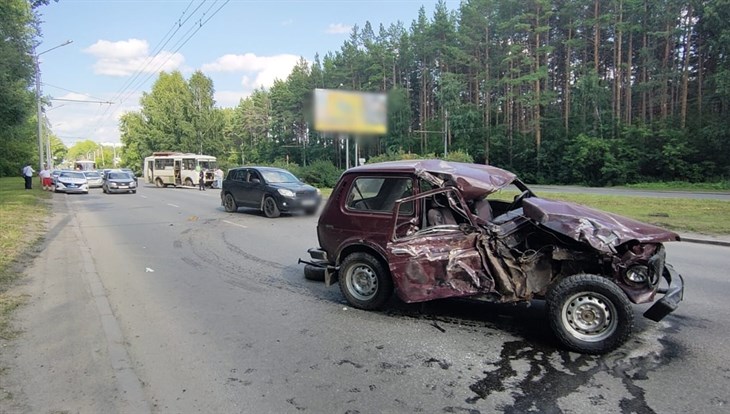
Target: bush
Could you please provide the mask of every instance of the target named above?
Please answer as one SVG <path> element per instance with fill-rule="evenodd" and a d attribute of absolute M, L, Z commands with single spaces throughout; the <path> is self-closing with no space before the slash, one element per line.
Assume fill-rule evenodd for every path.
<path fill-rule="evenodd" d="M 376 156 L 370 158 L 367 163 L 370 164 L 381 162 L 402 160 L 425 159 L 432 159 L 441 158 L 447 161 L 471 163 L 475 162 L 472 156 L 459 150 L 447 153 L 446 157 L 438 157 L 433 153 L 422 155 L 402 151 L 401 149 L 395 152 L 390 152 Z"/>
<path fill-rule="evenodd" d="M 338 169 L 332 162 L 324 160 L 320 160 L 314 162 L 307 166 L 299 168 L 299 178 L 308 183 L 315 186 L 320 187 L 333 188 L 342 173 L 342 170 Z"/>

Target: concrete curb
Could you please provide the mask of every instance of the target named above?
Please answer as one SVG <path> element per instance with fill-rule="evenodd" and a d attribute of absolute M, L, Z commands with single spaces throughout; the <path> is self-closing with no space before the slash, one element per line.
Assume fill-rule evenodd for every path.
<path fill-rule="evenodd" d="M 681 237 L 681 242 L 685 242 L 701 244 L 715 245 L 719 246 L 730 247 L 730 241 L 703 239 L 688 237 Z"/>

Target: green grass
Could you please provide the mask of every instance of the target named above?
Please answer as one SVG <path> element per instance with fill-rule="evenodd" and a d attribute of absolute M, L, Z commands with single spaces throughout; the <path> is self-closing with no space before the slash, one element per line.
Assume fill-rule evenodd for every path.
<path fill-rule="evenodd" d="M 47 200 L 51 197 L 51 193 L 42 191 L 38 178 L 34 178 L 33 190 L 24 190 L 24 180 L 19 177 L 0 178 L 0 249 L 1 253 L 0 258 L 0 338 L 8 339 L 13 336 L 14 332 L 9 325 L 10 314 L 25 301 L 26 297 L 8 294 L 8 289 L 21 275 L 13 268 L 13 264 L 20 259 L 21 254 L 29 249 L 42 238 L 46 219 L 50 212 Z"/>
<path fill-rule="evenodd" d="M 657 190 L 680 191 L 701 191 L 724 192 L 730 191 L 730 181 L 726 181 L 703 183 L 693 183 L 678 181 L 671 182 L 655 182 L 643 183 L 629 184 L 623 187 L 634 189 Z"/>
<path fill-rule="evenodd" d="M 673 230 L 715 235 L 730 235 L 730 201 L 690 199 L 602 195 L 567 193 L 540 191 L 538 195 L 545 198 L 568 201 L 588 206 Z M 517 192 L 502 191 L 497 194 L 497 198 L 505 200 L 511 200 Z"/>

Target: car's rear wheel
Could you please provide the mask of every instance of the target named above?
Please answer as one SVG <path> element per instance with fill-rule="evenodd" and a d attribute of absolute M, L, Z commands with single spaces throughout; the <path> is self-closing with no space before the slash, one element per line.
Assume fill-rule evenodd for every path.
<path fill-rule="evenodd" d="M 232 195 L 233 194 L 227 193 L 224 198 L 224 208 L 226 212 L 231 212 L 229 213 L 235 212 L 239 209 L 238 208 L 236 201 Z"/>
<path fill-rule="evenodd" d="M 280 216 L 280 212 L 273 197 L 269 196 L 265 197 L 263 207 L 263 211 L 266 217 L 271 218 L 275 218 Z"/>
<path fill-rule="evenodd" d="M 188 178 L 186 178 L 184 182 L 184 185 L 190 187 L 194 186 L 192 179 Z"/>
<path fill-rule="evenodd" d="M 160 178 L 157 178 L 155 181 L 155 186 L 158 188 L 160 188 L 164 187 L 164 184 Z"/>
<path fill-rule="evenodd" d="M 549 290 L 546 299 L 546 307 L 551 327 L 560 342 L 568 348 L 581 353 L 600 354 L 614 350 L 625 343 L 631 334 L 634 323 L 632 306 L 626 295 L 615 283 L 604 277 L 580 273 L 561 280 Z"/>
<path fill-rule="evenodd" d="M 391 296 L 393 289 L 392 279 L 379 260 L 370 254 L 362 252 L 357 252 L 349 255 L 344 259 L 340 267 L 339 282 L 342 293 L 350 304 L 358 309 L 373 310 L 381 308 Z"/>

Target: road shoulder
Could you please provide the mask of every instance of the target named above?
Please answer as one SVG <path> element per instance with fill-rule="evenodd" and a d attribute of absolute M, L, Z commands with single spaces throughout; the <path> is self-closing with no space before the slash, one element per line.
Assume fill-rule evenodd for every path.
<path fill-rule="evenodd" d="M 81 236 L 79 226 L 64 197 L 54 197 L 52 215 L 41 253 L 26 270 L 19 284 L 11 290 L 13 294 L 28 297 L 27 304 L 18 310 L 15 316 L 15 326 L 23 332 L 17 339 L 5 344 L 0 360 L 5 371 L 2 387 L 7 397 L 0 404 L 1 412 L 149 412 L 139 381 L 131 370 L 121 334 L 115 335 L 119 330 L 96 272 L 93 259 Z"/>

